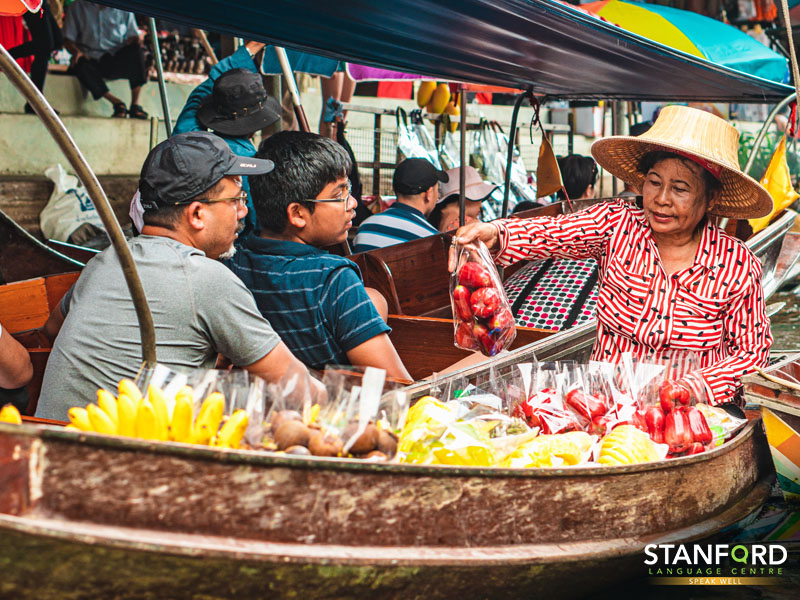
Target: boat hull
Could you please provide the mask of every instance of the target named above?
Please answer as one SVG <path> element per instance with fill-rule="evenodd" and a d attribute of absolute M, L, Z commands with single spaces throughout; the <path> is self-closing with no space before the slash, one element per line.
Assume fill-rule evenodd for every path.
<path fill-rule="evenodd" d="M 0 426 L 0 564 L 11 561 L 2 585 L 24 597 L 31 581 L 38 581 L 35 598 L 49 597 L 136 597 L 159 590 L 160 597 L 180 598 L 205 593 L 215 597 L 380 597 L 519 597 L 547 592 L 558 597 L 579 596 L 640 572 L 645 544 L 705 538 L 747 516 L 768 494 L 771 467 L 760 424 L 753 421 L 735 440 L 706 454 L 645 465 L 621 467 L 518 470 L 387 465 L 337 459 L 292 459 L 268 453 L 221 451 L 175 444 L 159 444 L 30 426 Z"/>

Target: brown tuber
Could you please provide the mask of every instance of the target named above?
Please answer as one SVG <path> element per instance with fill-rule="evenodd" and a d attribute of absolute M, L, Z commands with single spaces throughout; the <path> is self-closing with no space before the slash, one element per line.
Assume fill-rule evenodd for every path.
<path fill-rule="evenodd" d="M 341 454 L 343 447 L 342 441 L 337 436 L 320 431 L 312 432 L 308 445 L 308 448 L 312 455 L 330 457 L 335 457 Z"/>
<path fill-rule="evenodd" d="M 378 450 L 374 450 L 365 456 L 364 460 L 371 462 L 383 462 L 388 461 L 387 455 L 382 452 Z"/>
<path fill-rule="evenodd" d="M 292 410 L 281 410 L 272 414 L 270 422 L 271 424 L 271 429 L 274 433 L 279 428 L 281 424 L 287 421 L 302 421 L 302 416 L 298 411 Z"/>
<path fill-rule="evenodd" d="M 307 456 L 311 454 L 309 450 L 305 446 L 295 445 L 287 448 L 285 451 L 286 454 L 297 455 L 302 455 Z"/>
<path fill-rule="evenodd" d="M 395 434 L 386 430 L 380 430 L 378 440 L 377 449 L 389 458 L 393 458 L 397 452 L 398 440 Z"/>
<path fill-rule="evenodd" d="M 355 441 L 349 450 L 350 453 L 355 455 L 366 454 L 377 448 L 379 436 L 379 431 L 373 423 L 368 423 L 361 435 Z M 345 427 L 342 437 L 346 444 L 350 439 L 358 430 L 358 423 L 351 423 Z"/>
<path fill-rule="evenodd" d="M 310 437 L 310 431 L 308 427 L 300 421 L 294 420 L 287 420 L 282 422 L 274 432 L 273 436 L 276 444 L 279 450 L 285 450 L 292 446 L 308 446 Z"/>

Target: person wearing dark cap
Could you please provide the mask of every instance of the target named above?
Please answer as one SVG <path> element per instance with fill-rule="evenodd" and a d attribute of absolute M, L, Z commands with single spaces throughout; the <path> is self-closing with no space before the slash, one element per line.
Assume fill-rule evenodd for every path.
<path fill-rule="evenodd" d="M 241 244 L 236 255 L 226 263 L 252 292 L 262 313 L 273 325 L 292 352 L 309 367 L 322 370 L 327 364 L 371 366 L 385 369 L 389 376 L 402 379 L 410 377 L 387 334 L 390 330 L 378 308 L 386 313 L 386 300 L 375 291 L 366 289 L 356 264 L 344 257 L 331 254 L 322 248 L 345 241 L 354 216 L 356 203 L 348 176 L 353 165 L 345 149 L 335 141 L 317 134 L 295 131 L 282 131 L 261 142 L 257 156 L 272 161 L 276 166 L 272 172 L 251 177 L 251 186 L 261 228 L 260 235 L 249 235 Z"/>
<path fill-rule="evenodd" d="M 281 118 L 281 108 L 277 100 L 268 96 L 253 58 L 264 47 L 264 43 L 249 41 L 233 54 L 212 67 L 208 79 L 192 91 L 175 124 L 172 135 L 192 131 L 212 130 L 227 142 L 234 154 L 241 156 L 254 156 L 256 152 L 252 139 L 255 133 L 273 124 Z M 248 211 L 242 236 L 259 229 L 253 203 L 248 199 Z M 248 179 L 243 177 L 243 189 L 249 196 L 250 192 Z"/>
<path fill-rule="evenodd" d="M 175 135 L 153 148 L 143 165 L 139 185 L 144 211 L 143 234 L 128 242 L 153 316 L 158 360 L 171 368 L 213 368 L 219 352 L 251 373 L 278 382 L 290 368 L 306 374 L 305 368 L 292 354 L 261 315 L 251 293 L 237 277 L 216 259 L 231 255 L 240 220 L 246 212 L 241 184 L 242 176 L 268 173 L 275 167 L 271 161 L 234 155 L 223 140 L 207 131 Z M 55 340 L 44 377 L 37 416 L 66 420 L 68 407 L 85 405 L 94 399 L 99 388 L 114 389 L 121 378 L 134 378 L 142 359 L 138 321 L 115 249 L 107 249 L 93 258 L 50 316 L 44 332 Z"/>
<path fill-rule="evenodd" d="M 354 252 L 357 253 L 398 244 L 438 233 L 437 229 L 426 220 L 439 199 L 438 184 L 449 180 L 447 174 L 433 166 L 429 161 L 419 158 L 411 158 L 403 161 L 397 166 L 393 178 L 393 186 L 397 199 L 389 208 L 378 214 L 369 217 L 360 225 L 354 241 Z"/>

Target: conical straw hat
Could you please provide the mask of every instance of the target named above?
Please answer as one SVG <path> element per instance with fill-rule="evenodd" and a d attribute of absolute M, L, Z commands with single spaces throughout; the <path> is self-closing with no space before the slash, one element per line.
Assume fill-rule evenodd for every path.
<path fill-rule="evenodd" d="M 771 212 L 773 204 L 770 194 L 758 182 L 741 171 L 738 161 L 738 131 L 726 121 L 707 112 L 684 106 L 673 105 L 663 108 L 653 126 L 641 136 L 615 136 L 595 141 L 590 150 L 596 161 L 606 170 L 627 183 L 639 187 L 643 185 L 645 177 L 637 168 L 639 161 L 643 155 L 653 151 L 675 151 L 693 156 L 720 168 L 721 195 L 709 214 L 738 219 L 747 219 L 765 216 Z"/>

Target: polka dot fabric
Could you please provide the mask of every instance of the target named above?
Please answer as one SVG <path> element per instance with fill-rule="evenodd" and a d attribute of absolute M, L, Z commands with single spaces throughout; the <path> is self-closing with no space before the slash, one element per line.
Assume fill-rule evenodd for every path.
<path fill-rule="evenodd" d="M 593 317 L 597 301 L 597 287 L 595 274 L 597 270 L 596 260 L 564 260 L 540 260 L 532 261 L 506 280 L 504 287 L 518 326 L 555 330 L 567 329 L 586 322 Z"/>

